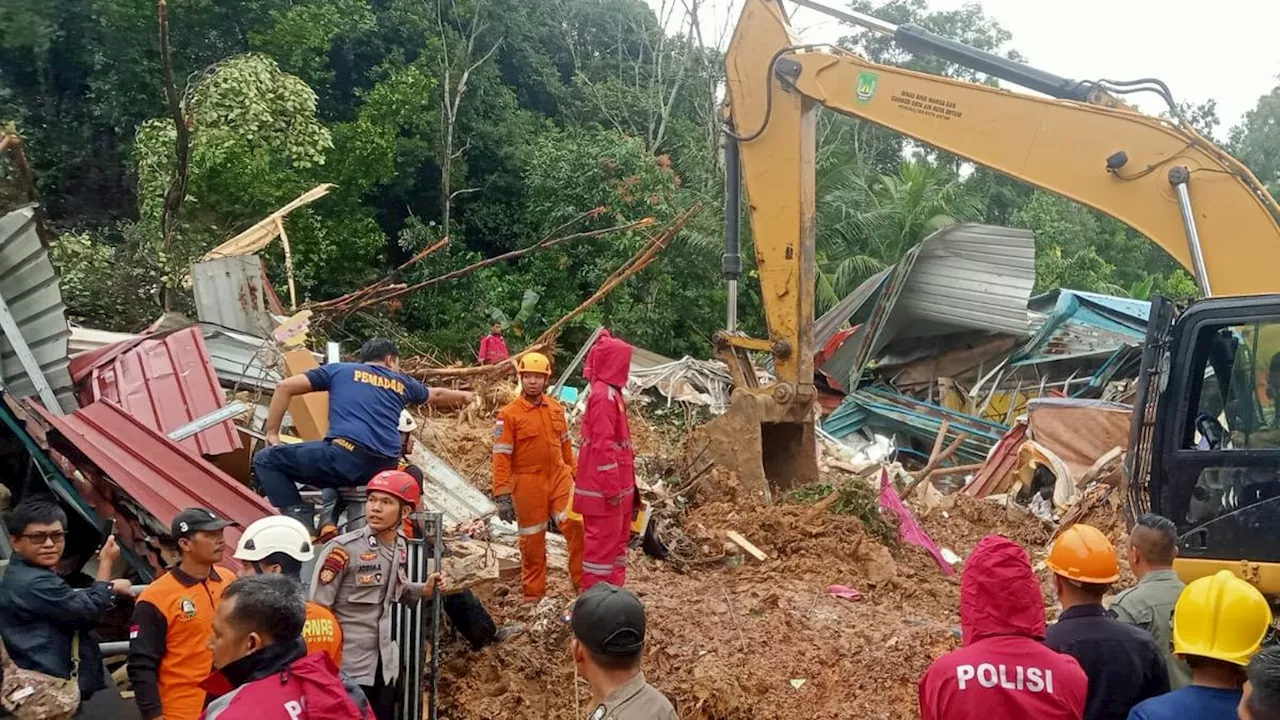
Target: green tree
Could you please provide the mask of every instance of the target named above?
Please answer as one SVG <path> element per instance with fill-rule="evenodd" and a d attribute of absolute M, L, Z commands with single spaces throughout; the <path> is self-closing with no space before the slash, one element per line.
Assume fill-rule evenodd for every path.
<path fill-rule="evenodd" d="M 233 57 L 208 69 L 188 86 L 183 110 L 192 132 L 188 199 L 177 238 L 166 257 L 158 243 L 154 247 L 166 285 L 177 289 L 191 264 L 221 238 L 221 230 L 251 223 L 309 187 L 312 170 L 322 165 L 333 143 L 329 131 L 315 118 L 316 96 L 304 82 L 279 70 L 275 62 L 263 55 L 250 54 Z M 148 121 L 139 127 L 135 153 L 138 176 L 139 212 L 145 227 L 157 227 L 173 161 L 174 124 L 167 118 Z"/>
<path fill-rule="evenodd" d="M 1259 99 L 1255 107 L 1246 113 L 1240 125 L 1233 128 L 1230 133 L 1229 146 L 1235 156 L 1245 163 L 1266 186 L 1273 196 L 1280 195 L 1280 85 Z"/>
<path fill-rule="evenodd" d="M 857 163 L 830 163 L 820 170 L 818 182 L 819 203 L 817 238 L 817 300 L 820 312 L 834 304 L 869 276 L 894 263 L 929 234 L 948 225 L 981 218 L 981 208 L 978 197 L 948 167 L 936 165 L 924 158 L 901 163 L 895 173 L 870 173 Z"/>

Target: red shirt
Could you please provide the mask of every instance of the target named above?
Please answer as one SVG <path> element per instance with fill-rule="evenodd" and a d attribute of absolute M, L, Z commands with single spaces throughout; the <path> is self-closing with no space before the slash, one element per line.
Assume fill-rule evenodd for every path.
<path fill-rule="evenodd" d="M 481 339 L 479 353 L 479 360 L 481 364 L 493 364 L 499 362 L 508 358 L 510 354 L 508 348 L 502 335 L 491 333 Z"/>

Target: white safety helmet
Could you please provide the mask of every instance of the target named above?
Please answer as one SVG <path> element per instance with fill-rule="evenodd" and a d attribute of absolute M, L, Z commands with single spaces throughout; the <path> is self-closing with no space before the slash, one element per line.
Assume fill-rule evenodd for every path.
<path fill-rule="evenodd" d="M 398 429 L 400 433 L 411 432 L 417 429 L 417 423 L 411 414 L 406 410 L 402 410 L 399 421 Z"/>
<path fill-rule="evenodd" d="M 282 553 L 295 560 L 304 563 L 313 559 L 314 555 L 311 534 L 298 519 L 282 515 L 274 515 L 259 519 L 248 526 L 240 538 L 233 557 L 238 560 L 248 562 L 258 562 L 275 553 Z"/>

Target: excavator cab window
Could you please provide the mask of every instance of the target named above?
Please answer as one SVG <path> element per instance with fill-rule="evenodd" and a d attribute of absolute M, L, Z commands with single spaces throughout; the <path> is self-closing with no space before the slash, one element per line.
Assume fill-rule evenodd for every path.
<path fill-rule="evenodd" d="M 1177 436 L 1171 453 L 1160 464 L 1160 511 L 1178 524 L 1183 556 L 1209 559 L 1239 557 L 1243 548 L 1250 559 L 1280 561 L 1275 528 L 1280 528 L 1280 315 L 1232 322 L 1203 322 L 1186 334 L 1172 372 L 1182 377 L 1172 379 L 1164 401 L 1173 403 Z"/>

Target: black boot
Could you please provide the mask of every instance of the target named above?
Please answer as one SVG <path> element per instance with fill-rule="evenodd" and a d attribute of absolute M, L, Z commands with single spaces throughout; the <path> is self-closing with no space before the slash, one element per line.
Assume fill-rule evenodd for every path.
<path fill-rule="evenodd" d="M 315 522 L 315 512 L 314 507 L 308 504 L 297 505 L 280 509 L 281 514 L 295 519 L 301 522 L 313 539 L 316 535 Z"/>

